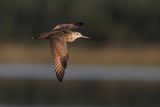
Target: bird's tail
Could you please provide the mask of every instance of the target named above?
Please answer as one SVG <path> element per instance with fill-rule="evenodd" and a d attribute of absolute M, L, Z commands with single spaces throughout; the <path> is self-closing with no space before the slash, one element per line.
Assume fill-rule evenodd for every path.
<path fill-rule="evenodd" d="M 31 40 L 39 39 L 39 34 L 33 36 L 32 35 Z"/>

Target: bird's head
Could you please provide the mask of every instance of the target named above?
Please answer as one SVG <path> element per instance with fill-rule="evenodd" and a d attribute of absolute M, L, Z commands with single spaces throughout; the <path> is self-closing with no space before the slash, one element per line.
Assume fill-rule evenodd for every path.
<path fill-rule="evenodd" d="M 73 32 L 73 36 L 75 39 L 80 38 L 90 39 L 88 38 L 90 37 L 85 36 L 78 32 Z"/>
<path fill-rule="evenodd" d="M 89 37 L 85 36 L 84 37 L 81 33 L 77 32 L 72 32 L 70 36 L 68 36 L 67 40 L 68 42 L 72 42 L 79 38 L 84 38 L 89 39 Z"/>

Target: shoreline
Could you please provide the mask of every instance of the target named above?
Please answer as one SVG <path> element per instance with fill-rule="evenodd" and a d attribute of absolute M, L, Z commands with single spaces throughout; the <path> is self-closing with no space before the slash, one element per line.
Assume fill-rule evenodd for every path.
<path fill-rule="evenodd" d="M 69 46 L 69 54 L 70 58 L 69 63 L 72 64 L 81 64 L 86 65 L 84 64 L 95 65 L 136 65 L 155 66 L 159 66 L 160 64 L 160 57 L 159 59 L 160 51 L 160 47 L 152 47 L 132 48 L 124 48 L 112 47 L 92 48 L 94 47 L 89 48 L 83 47 L 85 48 L 75 46 L 71 46 L 70 48 Z M 1 45 L 0 59 L 0 63 L 43 63 L 41 64 L 51 63 L 51 54 L 50 47 L 47 45 L 35 46 L 31 45 L 2 45 L 4 46 Z"/>

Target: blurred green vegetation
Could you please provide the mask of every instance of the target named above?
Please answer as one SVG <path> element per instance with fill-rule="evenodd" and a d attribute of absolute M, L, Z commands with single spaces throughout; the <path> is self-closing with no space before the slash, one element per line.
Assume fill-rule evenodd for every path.
<path fill-rule="evenodd" d="M 64 81 L 64 82 L 60 84 L 59 82 L 52 80 L 2 80 L 1 78 L 0 83 L 0 104 L 19 105 L 72 105 L 86 105 L 113 106 L 119 107 L 124 106 L 131 107 L 129 106 L 140 107 L 158 107 L 160 104 L 159 100 L 160 98 L 160 90 L 159 82 L 143 82 L 135 81 L 137 82 L 131 81 L 68 81 Z"/>
<path fill-rule="evenodd" d="M 11 0 L 0 0 L 0 39 L 1 43 L 6 42 L 16 41 L 20 42 L 25 43 L 29 42 L 28 38 L 35 34 L 44 32 L 50 30 L 56 24 L 63 23 L 76 22 L 81 21 L 85 23 L 85 26 L 83 30 L 81 30 L 84 34 L 88 35 L 95 39 L 91 40 L 93 41 L 89 41 L 89 44 L 93 44 L 99 46 L 103 44 L 118 45 L 123 45 L 121 46 L 130 45 L 141 45 L 156 44 L 156 45 L 160 43 L 160 34 L 159 30 L 160 26 L 160 1 L 156 0 Z"/>

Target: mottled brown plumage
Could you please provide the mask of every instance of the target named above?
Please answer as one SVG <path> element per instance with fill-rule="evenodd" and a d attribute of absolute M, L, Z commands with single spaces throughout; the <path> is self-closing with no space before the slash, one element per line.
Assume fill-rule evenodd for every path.
<path fill-rule="evenodd" d="M 31 38 L 34 39 L 49 39 L 52 55 L 52 58 L 56 75 L 60 82 L 61 81 L 62 81 L 64 76 L 65 70 L 67 66 L 68 57 L 68 53 L 67 42 L 72 42 L 76 40 L 78 38 L 89 38 L 86 36 L 81 35 L 79 32 L 73 32 L 72 30 L 77 28 L 81 28 L 83 25 L 83 23 L 76 23 L 74 24 L 60 24 L 54 27 L 50 32 L 46 32 L 39 35 L 37 35 Z"/>

